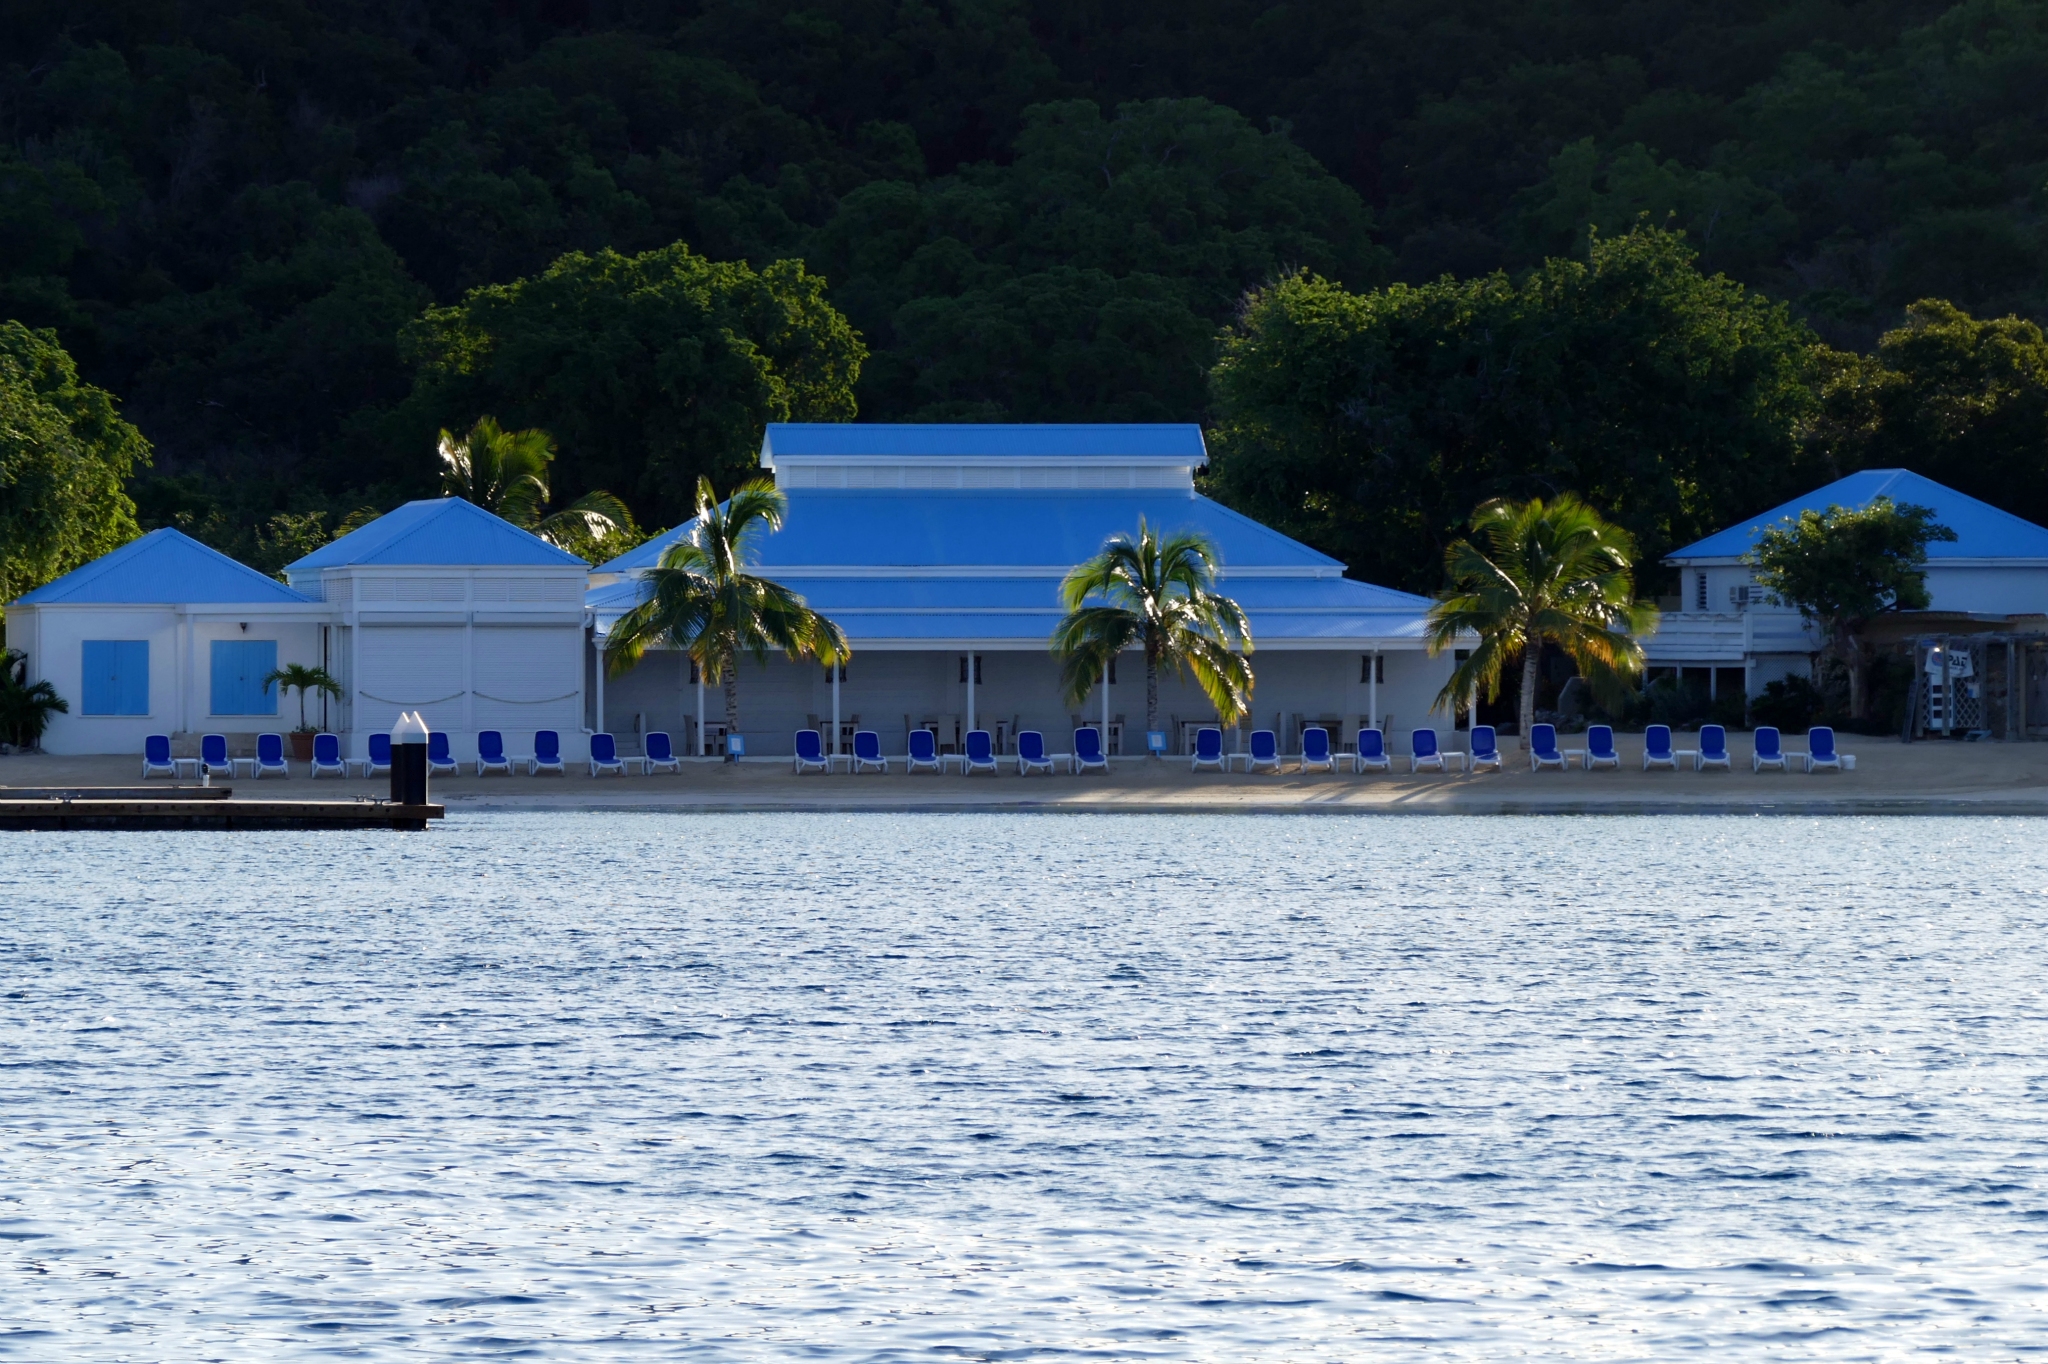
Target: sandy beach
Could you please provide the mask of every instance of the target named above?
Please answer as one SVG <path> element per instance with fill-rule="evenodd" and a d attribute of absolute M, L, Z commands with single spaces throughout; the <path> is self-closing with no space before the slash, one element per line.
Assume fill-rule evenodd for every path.
<path fill-rule="evenodd" d="M 432 796 L 453 814 L 484 809 L 672 809 L 677 810 L 1247 812 L 1362 814 L 1595 813 L 2048 814 L 2048 745 L 1900 741 L 1845 735 L 1841 748 L 1859 759 L 1852 772 L 1750 771 L 1747 736 L 1731 736 L 1735 771 L 1641 770 L 1641 736 L 1622 735 L 1622 769 L 1531 773 L 1523 753 L 1509 751 L 1504 772 L 1408 774 L 1400 757 L 1393 773 L 1281 774 L 1191 773 L 1186 758 L 1116 760 L 1108 774 L 1019 777 L 1011 761 L 996 775 L 903 775 L 899 762 L 889 774 L 792 774 L 787 760 L 686 763 L 682 774 L 591 778 L 573 765 L 569 775 L 436 777 Z M 126 757 L 0 756 L 0 787 L 136 786 L 138 761 Z M 236 798 L 309 799 L 386 793 L 387 778 L 309 781 L 297 766 L 290 780 L 236 778 Z"/>

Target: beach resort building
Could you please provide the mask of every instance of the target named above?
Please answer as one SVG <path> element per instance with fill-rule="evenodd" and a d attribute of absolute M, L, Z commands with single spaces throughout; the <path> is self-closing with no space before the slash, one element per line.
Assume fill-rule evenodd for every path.
<path fill-rule="evenodd" d="M 1424 650 L 1426 599 L 1346 579 L 1340 563 L 1199 495 L 1193 484 L 1206 452 L 1195 425 L 772 425 L 759 455 L 790 499 L 785 529 L 756 543 L 757 570 L 790 585 L 847 632 L 854 656 L 838 670 L 780 657 L 740 662 L 741 719 L 749 756 L 787 755 L 799 728 L 821 728 L 847 748 L 854 725 L 879 731 L 887 751 L 903 752 L 910 727 L 934 729 L 947 750 L 971 727 L 987 728 L 1006 751 L 1019 728 L 1041 729 L 1059 746 L 1076 723 L 1107 720 L 1111 752 L 1144 751 L 1143 656 L 1128 652 L 1081 707 L 1066 704 L 1049 646 L 1062 576 L 1116 532 L 1200 530 L 1220 549 L 1223 589 L 1249 613 L 1255 644 L 1254 726 L 1274 728 L 1291 748 L 1305 725 L 1323 724 L 1340 743 L 1373 721 L 1390 732 L 1455 721 L 1431 708 L 1454 662 Z M 680 653 L 656 648 L 630 671 L 608 680 L 600 661 L 611 629 L 648 590 L 645 576 L 686 525 L 596 569 L 459 498 L 410 503 L 290 565 L 281 584 L 172 530 L 157 531 L 24 597 L 9 608 L 9 639 L 72 705 L 44 737 L 55 753 L 137 753 L 146 734 L 227 733 L 238 745 L 297 723 L 297 701 L 261 684 L 272 668 L 293 662 L 324 666 L 342 685 L 340 698 L 312 697 L 307 716 L 357 756 L 404 711 L 419 711 L 467 759 L 481 730 L 500 730 L 515 756 L 551 728 L 572 763 L 585 755 L 590 732 L 613 732 L 629 754 L 648 731 L 666 731 L 682 753 L 724 752 L 723 698 Z M 1159 717 L 1169 752 L 1185 752 L 1193 729 L 1216 715 L 1197 687 L 1163 677 Z"/>

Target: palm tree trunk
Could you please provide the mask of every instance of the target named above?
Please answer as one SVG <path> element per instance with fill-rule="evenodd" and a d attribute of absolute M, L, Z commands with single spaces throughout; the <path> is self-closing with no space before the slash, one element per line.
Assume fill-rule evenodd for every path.
<path fill-rule="evenodd" d="M 1853 628 L 1839 627 L 1837 633 L 1839 654 L 1845 665 L 1848 684 L 1850 717 L 1860 720 L 1866 718 L 1867 704 L 1866 695 L 1867 689 L 1863 653 L 1860 641 Z"/>
<path fill-rule="evenodd" d="M 1519 711 L 1519 722 L 1523 741 L 1526 746 L 1533 729 L 1542 642 L 1541 637 L 1534 637 L 1525 644 Z"/>
<path fill-rule="evenodd" d="M 1156 641 L 1148 637 L 1146 645 L 1146 686 L 1147 734 L 1157 730 L 1158 698 L 1158 653 Z"/>
<path fill-rule="evenodd" d="M 723 691 L 728 739 L 739 732 L 739 709 L 736 670 L 736 651 L 727 651 L 721 662 L 721 679 Z M 737 758 L 731 753 L 729 748 L 726 760 L 735 763 Z"/>

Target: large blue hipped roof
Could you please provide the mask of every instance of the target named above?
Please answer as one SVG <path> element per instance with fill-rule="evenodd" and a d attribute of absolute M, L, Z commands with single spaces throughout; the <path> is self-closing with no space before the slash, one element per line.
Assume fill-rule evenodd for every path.
<path fill-rule="evenodd" d="M 1931 543 L 1927 548 L 1928 560 L 2002 558 L 2048 560 L 2048 530 L 1918 474 L 1902 469 L 1872 469 L 1860 471 L 1671 553 L 1669 560 L 1737 558 L 1747 553 L 1764 528 L 1795 519 L 1806 510 L 1824 512 L 1832 506 L 1861 509 L 1883 495 L 1895 502 L 1932 507 L 1938 522 L 1957 532 L 1957 541 Z"/>
<path fill-rule="evenodd" d="M 412 501 L 288 565 L 288 572 L 302 573 L 346 565 L 437 566 L 455 565 L 584 566 L 584 561 L 462 498 L 449 497 Z"/>
<path fill-rule="evenodd" d="M 23 605 L 80 604 L 233 604 L 307 603 L 310 599 L 287 586 L 228 557 L 171 527 L 151 532 L 19 598 Z"/>

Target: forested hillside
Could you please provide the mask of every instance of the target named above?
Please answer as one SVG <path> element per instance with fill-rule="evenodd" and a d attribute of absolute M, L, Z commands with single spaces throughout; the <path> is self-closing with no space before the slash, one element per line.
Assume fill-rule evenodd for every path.
<path fill-rule="evenodd" d="M 731 426 L 782 414 L 901 419 L 1226 419 L 1244 452 L 1257 421 L 1219 410 L 1210 374 L 1248 293 L 1302 270 L 1352 293 L 1588 257 L 1588 229 L 1616 237 L 1642 220 L 1683 231 L 1700 264 L 1786 307 L 1782 327 L 1866 354 L 1915 300 L 1938 296 L 1979 317 L 2048 311 L 2048 6 L 2037 0 L 1568 0 L 1379 0 L 1375 3 L 776 0 L 455 0 L 427 5 L 295 0 L 11 0 L 0 7 L 0 317 L 55 331 L 87 382 L 114 393 L 155 450 L 138 492 L 145 523 L 176 520 L 255 557 L 277 559 L 354 509 L 431 489 L 433 433 L 482 414 L 549 425 L 538 397 L 618 359 L 541 326 L 530 303 L 577 281 L 642 280 L 631 308 L 578 302 L 642 368 L 562 420 L 561 494 L 610 481 L 644 522 L 672 521 L 690 475 L 732 463 Z M 857 384 L 836 394 L 758 358 L 815 343 Z M 520 353 L 480 378 L 462 359 L 490 337 Z M 697 412 L 686 372 L 718 384 L 718 412 Z"/>

